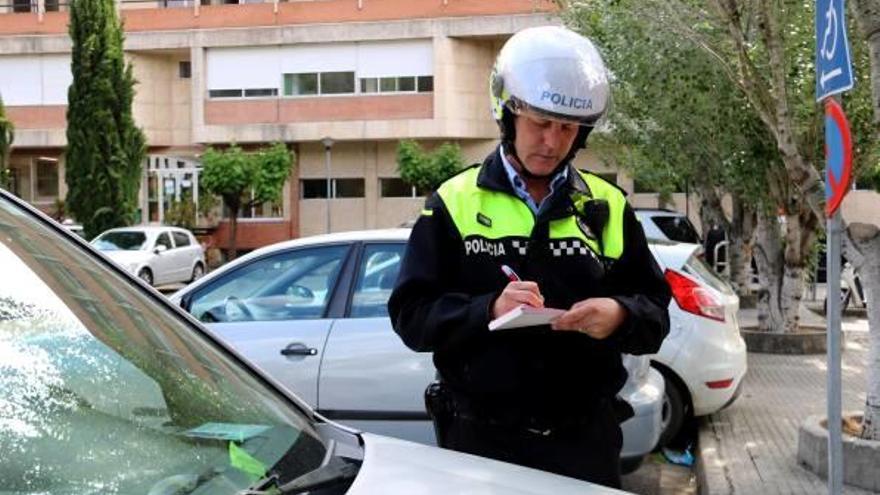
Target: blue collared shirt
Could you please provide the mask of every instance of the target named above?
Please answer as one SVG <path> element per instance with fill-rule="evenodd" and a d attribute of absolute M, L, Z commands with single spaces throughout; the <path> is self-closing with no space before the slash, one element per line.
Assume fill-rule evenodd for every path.
<path fill-rule="evenodd" d="M 546 200 L 554 194 L 554 192 L 566 182 L 568 177 L 568 167 L 563 167 L 561 171 L 556 174 L 551 181 L 549 187 L 549 192 L 540 205 L 536 203 L 529 193 L 523 180 L 508 160 L 504 151 L 503 146 L 499 148 L 502 161 L 514 191 L 520 199 L 522 199 L 536 215 L 541 213 L 541 207 L 548 204 Z"/>

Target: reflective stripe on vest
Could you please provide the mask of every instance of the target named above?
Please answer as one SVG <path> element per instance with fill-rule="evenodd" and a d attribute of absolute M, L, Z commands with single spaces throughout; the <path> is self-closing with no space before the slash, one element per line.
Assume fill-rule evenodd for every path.
<path fill-rule="evenodd" d="M 479 188 L 476 183 L 480 168 L 474 167 L 463 172 L 442 184 L 438 192 L 463 240 L 475 237 L 493 240 L 498 240 L 509 237 L 530 237 L 535 221 L 535 216 L 526 204 L 515 195 Z M 626 203 L 624 195 L 616 188 L 598 177 L 578 171 L 588 185 L 595 199 L 604 199 L 609 204 L 609 218 L 602 233 L 604 256 L 613 259 L 619 258 L 623 251 L 623 214 Z M 576 216 L 550 221 L 549 239 L 579 239 L 589 245 L 593 251 L 599 253 L 599 246 L 593 238 L 587 236 L 578 225 Z"/>

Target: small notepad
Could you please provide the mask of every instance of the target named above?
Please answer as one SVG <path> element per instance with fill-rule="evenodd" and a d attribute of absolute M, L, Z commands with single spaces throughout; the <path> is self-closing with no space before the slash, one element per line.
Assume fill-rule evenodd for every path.
<path fill-rule="evenodd" d="M 549 324 L 551 320 L 565 313 L 565 310 L 550 308 L 538 308 L 522 305 L 511 310 L 490 322 L 488 327 L 490 331 L 525 327 Z"/>

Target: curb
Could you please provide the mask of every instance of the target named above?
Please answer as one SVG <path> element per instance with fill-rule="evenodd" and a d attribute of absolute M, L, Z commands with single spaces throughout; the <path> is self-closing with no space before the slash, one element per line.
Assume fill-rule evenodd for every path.
<path fill-rule="evenodd" d="M 732 476 L 723 458 L 721 443 L 719 437 L 721 433 L 716 431 L 711 415 L 701 419 L 698 431 L 698 445 L 696 465 L 696 474 L 698 491 L 699 495 L 733 495 L 735 491 L 732 480 Z"/>

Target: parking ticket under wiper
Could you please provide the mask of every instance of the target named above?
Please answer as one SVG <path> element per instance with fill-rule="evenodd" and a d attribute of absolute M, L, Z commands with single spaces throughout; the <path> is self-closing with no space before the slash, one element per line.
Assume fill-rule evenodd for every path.
<path fill-rule="evenodd" d="M 196 438 L 223 440 L 228 441 L 243 442 L 260 434 L 270 429 L 270 426 L 262 425 L 239 424 L 231 423 L 219 423 L 209 422 L 181 433 L 186 436 Z"/>

